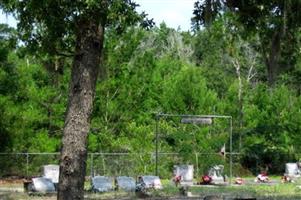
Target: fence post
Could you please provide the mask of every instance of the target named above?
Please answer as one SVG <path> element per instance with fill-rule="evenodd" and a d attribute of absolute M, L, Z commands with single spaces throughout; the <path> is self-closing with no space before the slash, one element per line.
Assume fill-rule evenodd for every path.
<path fill-rule="evenodd" d="M 197 179 L 199 175 L 199 171 L 198 160 L 198 153 L 195 153 L 196 165 L 196 175 Z"/>
<path fill-rule="evenodd" d="M 230 119 L 230 162 L 229 160 L 230 164 L 230 176 L 229 181 L 231 186 L 232 182 L 232 172 L 233 174 L 232 169 L 233 166 L 232 155 L 233 157 L 232 152 L 232 134 L 233 130 L 232 117 Z"/>
<path fill-rule="evenodd" d="M 90 157 L 91 161 L 91 170 L 90 168 L 91 172 L 91 179 L 94 175 L 94 171 L 93 160 L 93 153 L 91 153 L 91 159 Z"/>
<path fill-rule="evenodd" d="M 28 177 L 29 169 L 29 155 L 30 154 L 26 153 L 26 177 Z"/>
<path fill-rule="evenodd" d="M 155 161 L 155 175 L 158 176 L 159 176 L 158 167 L 159 157 L 158 159 L 159 155 L 158 151 L 159 146 L 158 141 L 159 137 L 158 135 L 159 127 L 159 123 L 158 125 L 160 118 L 159 119 L 158 114 L 156 118 L 155 133 L 155 156 L 156 154 Z"/>
<path fill-rule="evenodd" d="M 103 162 L 103 171 L 104 175 L 103 173 L 104 177 L 106 174 L 106 167 L 105 162 L 104 153 L 101 153 Z"/>

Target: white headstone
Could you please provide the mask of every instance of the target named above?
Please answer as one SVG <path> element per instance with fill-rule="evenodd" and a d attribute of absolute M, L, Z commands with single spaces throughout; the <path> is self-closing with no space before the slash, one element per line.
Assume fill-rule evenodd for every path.
<path fill-rule="evenodd" d="M 59 181 L 59 165 L 44 165 L 43 168 L 43 177 L 50 179 L 53 183 L 58 183 Z"/>
<path fill-rule="evenodd" d="M 174 168 L 174 176 L 179 176 L 181 177 L 181 181 L 193 181 L 193 176 L 194 170 L 193 165 L 175 165 Z"/>
<path fill-rule="evenodd" d="M 296 176 L 294 177 L 300 176 L 300 173 L 299 168 L 297 164 L 298 163 L 286 163 L 286 167 L 285 172 L 288 176 Z"/>
<path fill-rule="evenodd" d="M 39 192 L 54 192 L 55 190 L 55 188 L 53 182 L 49 179 L 43 177 L 40 177 L 36 178 L 32 178 L 33 183 L 33 187 L 34 191 Z"/>

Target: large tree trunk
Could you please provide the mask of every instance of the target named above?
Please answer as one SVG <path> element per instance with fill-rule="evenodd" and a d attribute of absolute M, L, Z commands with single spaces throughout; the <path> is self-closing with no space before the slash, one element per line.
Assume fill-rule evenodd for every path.
<path fill-rule="evenodd" d="M 239 152 L 241 151 L 242 147 L 242 133 L 244 116 L 243 107 L 243 86 L 241 74 L 241 69 L 239 61 L 236 59 L 234 59 L 233 62 L 234 67 L 235 67 L 238 80 L 238 102 L 239 116 L 238 114 L 239 120 Z"/>
<path fill-rule="evenodd" d="M 60 172 L 58 192 L 58 200 L 76 200 L 84 198 L 84 186 L 87 152 L 87 139 L 90 126 L 90 117 L 92 110 L 96 84 L 100 62 L 101 53 L 103 45 L 104 31 L 104 27 L 99 23 L 92 20 L 84 20 L 78 23 L 78 28 L 79 32 L 77 33 L 75 55 L 73 62 L 67 111 L 65 121 L 60 160 Z"/>
<path fill-rule="evenodd" d="M 212 20 L 213 16 L 212 5 L 212 0 L 207 0 L 205 1 L 204 16 L 204 23 L 205 27 L 210 27 L 211 23 L 212 25 L 213 18 Z"/>
<path fill-rule="evenodd" d="M 281 35 L 282 35 L 281 31 L 276 31 L 278 32 L 275 32 L 272 38 L 270 46 L 269 54 L 267 55 L 265 60 L 267 68 L 267 76 L 268 82 L 270 86 L 273 86 L 276 80 L 278 69 L 279 71 L 279 62 L 281 50 L 280 47 L 281 39 Z"/>

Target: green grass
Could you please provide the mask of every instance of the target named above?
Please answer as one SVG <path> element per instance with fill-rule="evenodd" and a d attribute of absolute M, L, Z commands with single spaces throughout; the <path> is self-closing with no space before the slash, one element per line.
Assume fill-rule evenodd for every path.
<path fill-rule="evenodd" d="M 202 186 L 190 187 L 188 191 L 194 195 L 203 197 L 209 195 L 234 196 L 234 197 L 249 196 L 255 197 L 258 199 L 273 199 L 277 200 L 292 199 L 301 199 L 301 189 L 297 186 L 301 185 L 301 181 L 300 179 L 293 183 L 281 183 L 281 176 L 274 176 L 269 179 L 275 184 L 258 184 L 254 183 L 254 177 L 244 178 L 247 179 L 248 184 L 241 185 L 239 186 L 235 185 L 229 186 Z M 161 195 L 172 196 L 179 194 L 179 190 L 172 185 L 165 181 L 161 181 L 165 186 L 163 191 L 161 191 Z"/>
<path fill-rule="evenodd" d="M 240 186 L 209 186 L 211 187 L 202 186 L 190 187 L 188 191 L 193 195 L 197 196 L 202 197 L 210 195 L 217 195 L 237 197 L 242 196 L 250 196 L 255 197 L 258 199 L 282 200 L 289 199 L 301 199 L 301 189 L 297 188 L 301 184 L 301 180 L 299 180 L 295 183 L 284 183 L 286 184 L 280 182 L 280 177 L 272 177 L 271 180 L 279 182 L 278 184 L 274 184 L 270 185 L 266 184 L 256 184 L 252 182 L 255 177 L 246 178 L 253 184 L 242 185 Z M 128 193 L 120 191 L 115 192 L 100 193 L 96 193 L 88 192 L 87 191 L 85 195 L 86 199 L 137 199 L 134 193 Z M 52 200 L 56 199 L 55 195 L 53 196 L 35 195 L 29 196 L 28 194 L 20 192 L 8 192 L 0 192 L 0 199 L 9 200 L 19 199 L 24 200 L 30 199 L 37 200 Z M 155 197 L 157 199 L 166 199 L 166 197 L 177 197 L 180 195 L 179 191 L 170 180 L 162 180 L 162 182 L 164 189 L 157 191 L 151 191 L 152 197 Z M 90 184 L 87 182 L 85 185 L 85 189 L 89 190 Z"/>
<path fill-rule="evenodd" d="M 249 196 L 256 197 L 260 199 L 294 199 L 295 197 L 299 197 L 296 199 L 301 199 L 301 190 L 297 189 L 296 185 L 290 184 L 283 184 L 281 185 L 276 185 L 272 186 L 268 185 L 259 185 L 237 186 L 220 186 L 212 188 L 203 187 L 199 188 L 191 188 L 190 191 L 194 194 L 200 196 L 213 195 L 217 194 L 225 196 L 235 196 L 233 197 Z"/>
<path fill-rule="evenodd" d="M 274 184 L 258 184 L 254 183 L 254 177 L 243 178 L 249 183 L 243 185 L 211 186 L 199 186 L 191 187 L 187 190 L 194 196 L 198 196 L 203 197 L 210 195 L 215 195 L 236 197 L 249 196 L 255 197 L 258 199 L 273 199 L 277 200 L 292 199 L 301 199 L 301 189 L 297 187 L 301 184 L 301 180 L 299 180 L 294 183 L 281 183 L 281 176 L 273 176 L 269 178 Z M 170 180 L 162 180 L 162 184 L 164 185 L 164 189 L 161 191 L 157 191 L 153 194 L 156 196 L 167 197 L 179 196 L 179 189 L 172 184 Z"/>

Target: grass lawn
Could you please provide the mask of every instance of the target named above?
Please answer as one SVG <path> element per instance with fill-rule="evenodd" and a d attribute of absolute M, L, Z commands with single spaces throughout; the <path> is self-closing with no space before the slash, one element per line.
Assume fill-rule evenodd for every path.
<path fill-rule="evenodd" d="M 280 185 L 259 185 L 237 186 L 225 186 L 206 188 L 191 188 L 191 192 L 199 196 L 215 195 L 217 194 L 225 196 L 243 197 L 246 196 L 255 197 L 258 199 L 273 199 L 277 200 L 284 199 L 301 199 L 301 190 L 296 187 L 296 185 L 292 184 L 282 184 Z"/>
<path fill-rule="evenodd" d="M 238 186 L 202 186 L 190 187 L 188 191 L 194 196 L 198 196 L 200 200 L 201 198 L 210 195 L 218 195 L 226 197 L 235 197 L 250 196 L 255 197 L 258 199 L 273 199 L 277 200 L 292 199 L 301 199 L 301 188 L 297 187 L 301 184 L 301 180 L 299 180 L 294 183 L 286 183 L 284 184 L 280 182 L 280 177 L 272 177 L 273 184 L 254 184 L 256 183 L 242 185 Z M 55 194 L 49 195 L 43 195 L 39 194 L 29 195 L 23 192 L 22 191 L 22 184 L 0 185 L 0 200 L 55 200 L 56 198 Z M 162 180 L 163 185 L 165 189 L 158 191 L 151 191 L 152 199 L 172 199 L 176 198 L 179 199 L 179 189 L 172 184 L 170 180 Z M 85 195 L 86 199 L 138 199 L 134 193 L 118 192 L 112 192 L 99 194 L 88 192 Z M 86 189 L 90 188 L 88 182 L 85 187 Z M 14 188 L 20 188 L 15 190 Z"/>
<path fill-rule="evenodd" d="M 281 177 L 273 176 L 275 177 L 271 177 L 271 184 L 264 183 L 258 184 L 254 182 L 254 177 L 247 178 L 243 179 L 246 180 L 246 184 L 242 185 L 222 186 L 200 186 L 190 187 L 188 191 L 195 196 L 204 197 L 210 195 L 216 195 L 236 197 L 241 197 L 246 196 L 255 197 L 258 199 L 273 199 L 277 200 L 292 199 L 301 199 L 301 179 L 296 181 L 295 183 L 281 183 Z M 165 182 L 165 188 L 162 192 L 168 196 L 172 196 L 178 193 L 178 189 L 171 185 Z"/>

